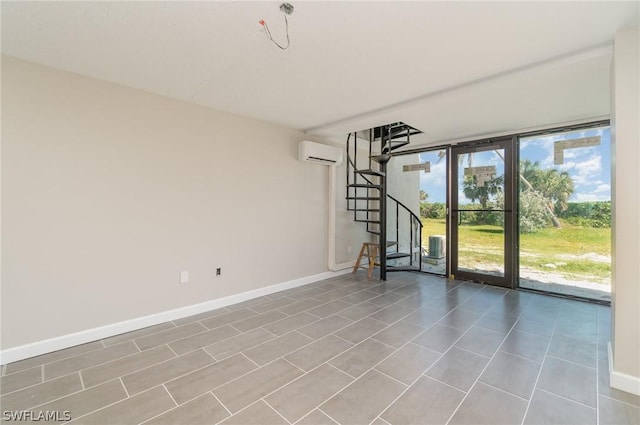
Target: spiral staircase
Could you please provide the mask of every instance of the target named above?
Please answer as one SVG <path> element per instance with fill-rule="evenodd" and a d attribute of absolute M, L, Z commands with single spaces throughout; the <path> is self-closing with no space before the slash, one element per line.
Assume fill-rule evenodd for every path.
<path fill-rule="evenodd" d="M 387 192 L 387 165 L 396 150 L 409 144 L 411 136 L 422 132 L 402 122 L 398 122 L 348 134 L 347 142 L 347 164 L 346 168 L 347 210 L 353 211 L 355 221 L 365 223 L 366 231 L 376 236 L 380 254 L 376 261 L 380 271 L 380 279 L 384 281 L 388 271 L 422 271 L 421 253 L 422 223 L 419 217 L 400 201 Z M 400 237 L 405 241 L 401 249 Z M 401 213 L 406 219 L 400 221 Z M 362 159 L 363 152 L 369 153 Z M 389 211 L 393 214 L 389 220 Z M 360 150 L 361 159 L 357 157 Z"/>

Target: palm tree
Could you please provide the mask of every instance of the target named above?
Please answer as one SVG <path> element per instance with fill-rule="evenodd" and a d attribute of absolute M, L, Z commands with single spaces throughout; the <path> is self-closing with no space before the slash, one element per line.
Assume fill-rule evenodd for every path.
<path fill-rule="evenodd" d="M 496 195 L 502 190 L 503 176 L 497 177 L 485 182 L 483 186 L 478 186 L 477 181 L 477 175 L 468 175 L 464 177 L 463 186 L 463 192 L 465 196 L 473 202 L 479 201 L 483 209 L 488 209 L 488 202 L 491 197 Z"/>
<path fill-rule="evenodd" d="M 574 190 L 574 183 L 570 176 L 567 172 L 561 172 L 556 169 L 540 170 L 539 161 L 533 162 L 526 160 L 520 163 L 520 176 L 527 189 L 536 191 L 544 197 L 548 202 L 548 208 L 555 226 L 560 228 L 560 224 L 555 215 L 558 213 L 566 210 L 568 206 L 568 201 Z"/>

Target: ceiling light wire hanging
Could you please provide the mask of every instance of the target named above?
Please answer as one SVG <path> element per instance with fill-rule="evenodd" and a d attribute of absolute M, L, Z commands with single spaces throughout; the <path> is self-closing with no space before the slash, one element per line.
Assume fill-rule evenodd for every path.
<path fill-rule="evenodd" d="M 273 42 L 276 46 L 282 50 L 286 50 L 289 48 L 290 44 L 288 20 L 287 16 L 292 14 L 294 10 L 294 6 L 289 3 L 283 3 L 279 7 L 284 16 L 285 25 L 286 31 L 286 45 L 282 45 L 276 41 L 273 37 L 266 21 L 260 19 L 259 24 L 263 26 L 266 34 L 269 40 Z"/>

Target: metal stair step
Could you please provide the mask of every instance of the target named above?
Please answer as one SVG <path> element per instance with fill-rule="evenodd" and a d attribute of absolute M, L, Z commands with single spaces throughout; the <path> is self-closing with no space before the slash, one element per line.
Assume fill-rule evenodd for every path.
<path fill-rule="evenodd" d="M 365 212 L 380 212 L 380 209 L 376 209 L 374 208 L 370 209 L 362 208 L 358 208 L 354 209 L 348 209 L 348 211 Z"/>
<path fill-rule="evenodd" d="M 344 199 L 351 200 L 380 200 L 380 197 L 350 197 L 348 196 Z"/>
<path fill-rule="evenodd" d="M 409 257 L 412 256 L 408 253 L 402 252 L 396 252 L 394 253 L 390 253 L 386 255 L 387 259 L 396 259 Z"/>
<path fill-rule="evenodd" d="M 387 271 L 391 272 L 392 271 L 420 271 L 420 268 L 417 266 L 406 265 L 404 266 L 394 266 L 388 265 L 387 267 Z"/>
<path fill-rule="evenodd" d="M 379 162 L 384 162 L 388 161 L 391 157 L 391 155 L 387 153 L 384 153 L 380 155 L 373 155 L 369 157 L 374 161 Z"/>
<path fill-rule="evenodd" d="M 356 170 L 356 173 L 363 175 L 369 175 L 383 177 L 385 176 L 385 173 L 383 172 L 371 169 L 365 169 L 361 170 Z"/>
<path fill-rule="evenodd" d="M 382 185 L 376 184 L 370 184 L 366 183 L 368 184 L 351 184 L 347 185 L 347 187 L 356 188 L 362 188 L 381 189 L 382 187 Z"/>
<path fill-rule="evenodd" d="M 358 219 L 356 219 L 353 221 L 360 222 L 371 223 L 376 224 L 380 224 L 380 221 L 378 220 L 359 219 Z"/>
<path fill-rule="evenodd" d="M 391 143 L 392 143 L 390 147 L 389 146 L 385 146 L 382 150 L 383 153 L 387 153 L 391 151 L 393 151 L 409 144 L 411 143 L 408 141 L 404 141 L 400 143 L 392 141 Z"/>
<path fill-rule="evenodd" d="M 397 140 L 397 139 L 409 137 L 413 135 L 420 134 L 423 132 L 415 129 L 413 129 L 409 131 L 408 132 L 406 128 L 405 129 L 399 130 L 395 132 L 392 132 L 391 137 L 385 136 L 383 140 L 385 141 L 392 140 Z"/>

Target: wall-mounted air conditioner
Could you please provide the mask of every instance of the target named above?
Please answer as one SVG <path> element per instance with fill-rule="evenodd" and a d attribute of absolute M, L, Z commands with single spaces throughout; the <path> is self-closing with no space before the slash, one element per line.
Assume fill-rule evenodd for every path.
<path fill-rule="evenodd" d="M 299 161 L 336 166 L 340 165 L 343 159 L 343 150 L 339 148 L 309 141 L 303 141 L 299 143 Z"/>

